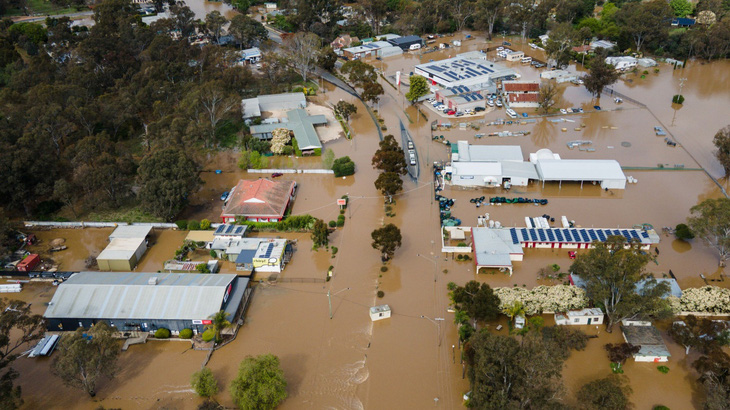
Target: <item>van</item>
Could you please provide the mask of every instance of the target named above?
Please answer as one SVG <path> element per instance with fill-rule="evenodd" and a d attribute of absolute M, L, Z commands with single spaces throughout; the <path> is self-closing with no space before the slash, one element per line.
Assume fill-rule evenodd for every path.
<path fill-rule="evenodd" d="M 527 64 L 531 63 L 532 59 L 531 57 L 524 57 L 521 59 L 521 63 L 523 64 Z"/>
<path fill-rule="evenodd" d="M 409 50 L 413 51 L 414 50 L 419 50 L 421 48 L 421 44 L 412 44 L 409 48 Z"/>
<path fill-rule="evenodd" d="M 510 117 L 513 118 L 517 118 L 517 113 L 513 110 L 510 108 L 506 110 L 506 114 Z"/>

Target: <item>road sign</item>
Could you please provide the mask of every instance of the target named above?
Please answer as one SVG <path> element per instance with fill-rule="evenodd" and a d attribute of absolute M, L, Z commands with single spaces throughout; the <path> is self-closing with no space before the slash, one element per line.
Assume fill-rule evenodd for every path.
<path fill-rule="evenodd" d="M 345 199 L 337 199 L 337 205 L 340 206 L 346 206 L 347 204 L 347 200 Z"/>

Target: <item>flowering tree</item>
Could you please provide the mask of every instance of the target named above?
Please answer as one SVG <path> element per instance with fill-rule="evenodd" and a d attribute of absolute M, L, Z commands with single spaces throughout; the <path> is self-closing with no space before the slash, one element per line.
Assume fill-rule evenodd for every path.
<path fill-rule="evenodd" d="M 575 286 L 563 285 L 558 285 L 554 286 L 539 286 L 529 290 L 522 288 L 510 287 L 495 288 L 494 293 L 500 298 L 500 309 L 505 312 L 515 305 L 515 302 L 521 302 L 525 315 L 533 315 L 545 312 L 563 312 L 574 309 L 581 309 L 587 306 L 588 302 L 584 290 Z"/>
<path fill-rule="evenodd" d="M 272 131 L 271 152 L 278 155 L 282 154 L 284 150 L 284 147 L 288 144 L 291 139 L 290 131 L 285 128 L 278 128 Z"/>
<path fill-rule="evenodd" d="M 676 313 L 683 312 L 725 314 L 730 313 L 730 289 L 715 287 L 717 286 L 707 286 L 699 288 L 690 288 L 682 290 L 682 298 L 670 297 L 669 301 L 673 311 Z"/>

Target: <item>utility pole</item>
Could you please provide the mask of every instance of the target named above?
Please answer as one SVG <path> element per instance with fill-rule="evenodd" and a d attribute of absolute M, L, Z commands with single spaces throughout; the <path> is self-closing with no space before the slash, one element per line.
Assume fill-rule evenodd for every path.
<path fill-rule="evenodd" d="M 328 290 L 327 294 L 329 307 L 329 318 L 332 319 L 333 317 L 332 306 L 331 301 L 331 297 L 336 295 L 351 288 L 347 287 L 333 294 L 331 294 L 331 290 Z"/>
<path fill-rule="evenodd" d="M 434 282 L 438 281 L 437 280 L 437 269 L 438 269 L 436 261 L 426 257 L 427 256 L 420 255 L 420 253 L 417 253 L 417 257 L 418 256 L 429 261 L 434 264 Z M 432 241 L 432 245 L 433 247 L 433 243 Z"/>
<path fill-rule="evenodd" d="M 437 318 L 439 317 L 432 319 L 424 315 L 420 315 L 422 316 L 420 317 L 428 320 L 437 326 L 437 340 L 439 348 L 441 345 L 441 340 L 440 333 L 441 335 L 440 328 L 440 322 L 446 320 L 443 318 Z"/>

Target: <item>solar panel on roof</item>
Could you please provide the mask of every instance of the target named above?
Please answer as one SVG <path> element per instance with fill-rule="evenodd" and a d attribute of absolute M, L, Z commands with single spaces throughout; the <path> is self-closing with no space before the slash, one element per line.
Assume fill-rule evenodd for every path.
<path fill-rule="evenodd" d="M 217 230 L 213 233 L 215 234 L 219 234 L 225 229 L 225 225 L 220 225 L 215 229 Z"/>
<path fill-rule="evenodd" d="M 547 230 L 547 236 L 549 240 L 553 242 L 555 241 L 555 237 L 552 231 L 553 230 Z"/>
<path fill-rule="evenodd" d="M 590 242 L 590 239 L 586 231 L 587 230 L 579 230 L 580 234 L 585 242 Z"/>
<path fill-rule="evenodd" d="M 564 237 L 562 236 L 561 231 L 556 229 L 554 232 L 555 235 L 557 239 L 557 241 L 562 242 L 564 241 Z"/>
<path fill-rule="evenodd" d="M 620 231 L 618 230 L 613 230 L 613 235 L 616 236 L 620 236 Z"/>
<path fill-rule="evenodd" d="M 598 230 L 597 233 L 597 235 L 600 241 L 606 241 L 606 237 L 603 231 L 604 230 Z"/>
<path fill-rule="evenodd" d="M 538 233 L 541 241 L 545 242 L 546 241 L 546 237 L 544 231 L 545 230 L 539 230 Z"/>
<path fill-rule="evenodd" d="M 512 238 L 513 244 L 518 244 L 519 242 L 517 235 L 516 229 L 512 228 L 513 229 L 510 229 L 511 236 Z"/>
<path fill-rule="evenodd" d="M 435 66 L 429 67 L 435 71 L 440 72 L 444 71 L 444 68 L 434 65 Z"/>
<path fill-rule="evenodd" d="M 632 238 L 639 238 L 639 237 L 636 231 L 634 230 L 633 230 L 629 231 L 629 232 Z"/>
<path fill-rule="evenodd" d="M 537 241 L 538 239 L 538 237 L 535 229 L 530 229 L 529 231 L 530 239 L 533 241 Z"/>
<path fill-rule="evenodd" d="M 628 239 L 630 239 L 630 233 L 629 235 L 628 230 L 623 230 L 622 229 L 621 234 Z"/>
<path fill-rule="evenodd" d="M 523 228 L 522 227 L 521 232 L 520 230 L 523 240 L 526 240 L 528 236 L 527 229 Z"/>
<path fill-rule="evenodd" d="M 592 231 L 588 231 L 589 236 L 592 241 L 595 240 L 597 240 L 597 237 L 594 231 L 590 230 Z"/>

